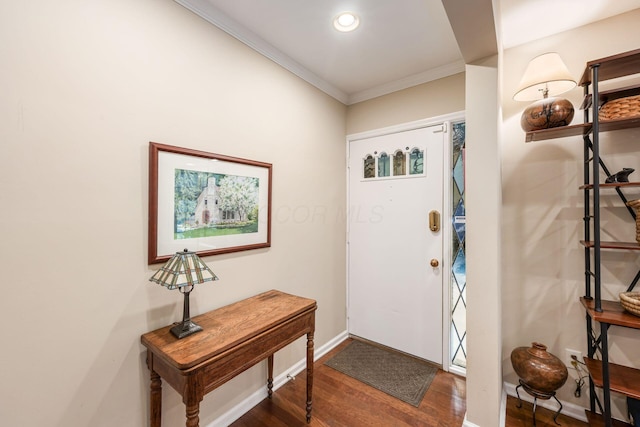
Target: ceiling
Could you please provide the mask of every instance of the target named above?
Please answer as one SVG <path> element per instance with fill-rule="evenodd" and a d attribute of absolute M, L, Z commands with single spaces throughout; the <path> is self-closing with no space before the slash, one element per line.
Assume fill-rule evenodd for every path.
<path fill-rule="evenodd" d="M 498 52 L 492 4 L 499 3 L 499 38 L 503 47 L 508 48 L 635 9 L 640 7 L 640 0 L 478 0 L 462 2 L 457 0 L 234 0 L 174 0 L 343 103 L 351 104 L 464 71 L 464 64 Z M 360 17 L 361 27 L 350 33 L 337 32 L 332 25 L 333 18 L 342 11 L 354 12 Z"/>

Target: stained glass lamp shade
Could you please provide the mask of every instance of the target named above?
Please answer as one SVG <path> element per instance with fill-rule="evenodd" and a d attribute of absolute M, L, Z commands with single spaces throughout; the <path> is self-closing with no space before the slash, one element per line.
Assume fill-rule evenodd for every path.
<path fill-rule="evenodd" d="M 202 330 L 202 327 L 191 321 L 189 310 L 189 295 L 196 284 L 206 283 L 205 282 L 218 280 L 218 278 L 198 256 L 184 248 L 184 252 L 176 252 L 149 280 L 164 286 L 170 290 L 178 289 L 184 295 L 183 318 L 182 322 L 177 324 L 171 328 L 171 333 L 175 336 L 180 339 Z"/>

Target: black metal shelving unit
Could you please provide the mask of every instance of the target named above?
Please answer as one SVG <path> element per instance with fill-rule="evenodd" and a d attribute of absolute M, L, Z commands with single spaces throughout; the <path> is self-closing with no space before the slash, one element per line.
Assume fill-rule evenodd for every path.
<path fill-rule="evenodd" d="M 598 111 L 603 102 L 623 97 L 640 94 L 640 85 L 605 91 L 599 91 L 599 82 L 640 73 L 640 49 L 588 62 L 579 83 L 584 89 L 584 123 L 576 125 L 530 132 L 526 136 L 526 142 L 581 135 L 583 139 L 584 151 L 583 184 L 580 188 L 584 197 L 584 240 L 580 241 L 584 248 L 585 272 L 585 294 L 580 300 L 586 311 L 586 325 L 588 352 L 585 362 L 590 378 L 590 409 L 586 412 L 590 425 L 609 427 L 628 424 L 616 422 L 611 416 L 611 391 L 640 400 L 640 369 L 614 364 L 609 361 L 608 330 L 612 326 L 640 329 L 640 318 L 625 311 L 618 301 L 606 301 L 601 298 L 601 250 L 640 250 L 640 245 L 635 242 L 621 242 L 601 241 L 600 191 L 614 190 L 626 206 L 627 200 L 623 190 L 629 187 L 640 187 L 640 182 L 620 183 L 601 183 L 600 178 L 612 175 L 600 155 L 600 135 L 604 132 L 640 127 L 640 117 L 600 122 Z M 627 287 L 627 291 L 632 290 L 640 279 L 640 270 Z M 627 206 L 631 216 L 635 219 L 636 213 Z M 602 396 L 598 396 L 596 388 L 602 389 Z"/>

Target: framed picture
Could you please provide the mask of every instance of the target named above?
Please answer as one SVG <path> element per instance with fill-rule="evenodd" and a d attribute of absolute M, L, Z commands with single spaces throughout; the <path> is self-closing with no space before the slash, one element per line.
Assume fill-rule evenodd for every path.
<path fill-rule="evenodd" d="M 271 190 L 272 168 L 271 164 L 162 144 L 150 141 L 149 194 L 149 237 L 148 260 L 149 264 L 164 262 L 175 253 L 187 249 L 201 256 L 207 256 L 267 247 L 271 247 Z"/>

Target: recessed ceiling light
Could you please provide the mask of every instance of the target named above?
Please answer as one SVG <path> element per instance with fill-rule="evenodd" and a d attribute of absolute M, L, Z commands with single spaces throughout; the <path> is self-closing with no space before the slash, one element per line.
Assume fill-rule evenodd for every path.
<path fill-rule="evenodd" d="M 335 29 L 342 32 L 349 32 L 355 30 L 359 25 L 360 21 L 357 15 L 351 12 L 343 12 L 334 18 L 333 24 Z"/>

